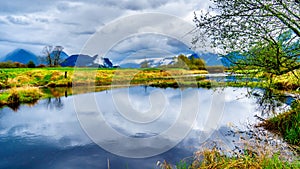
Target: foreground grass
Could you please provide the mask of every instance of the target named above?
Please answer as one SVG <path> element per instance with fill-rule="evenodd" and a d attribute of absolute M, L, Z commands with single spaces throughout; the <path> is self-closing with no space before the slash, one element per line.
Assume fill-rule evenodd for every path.
<path fill-rule="evenodd" d="M 265 155 L 257 155 L 253 153 L 249 153 L 241 154 L 238 156 L 233 157 L 229 157 L 225 155 L 221 151 L 214 149 L 210 150 L 204 150 L 200 152 L 197 152 L 196 159 L 191 163 L 193 164 L 188 164 L 183 161 L 176 165 L 176 168 L 177 169 L 224 169 L 226 168 L 231 169 L 235 168 L 242 169 L 292 169 L 300 168 L 300 161 L 296 161 L 290 162 L 281 160 L 277 154 L 271 156 Z M 175 168 L 171 165 L 166 162 L 164 162 L 158 166 L 163 169 L 170 169 Z"/>
<path fill-rule="evenodd" d="M 191 166 L 191 169 L 206 168 L 222 169 L 227 168 L 234 168 L 247 169 L 251 168 L 262 169 L 266 168 L 267 169 L 278 169 L 287 168 L 285 169 L 294 168 L 299 168 L 300 166 L 300 162 L 298 161 L 290 162 L 281 160 L 278 155 L 274 154 L 273 156 L 263 155 L 256 155 L 255 153 L 249 152 L 245 152 L 245 154 L 240 154 L 239 156 L 235 157 L 229 157 L 223 154 L 219 151 L 215 149 L 211 150 L 206 150 L 198 153 L 198 159 L 199 160 L 195 160 Z M 200 158 L 202 158 L 202 160 L 199 159 Z"/>

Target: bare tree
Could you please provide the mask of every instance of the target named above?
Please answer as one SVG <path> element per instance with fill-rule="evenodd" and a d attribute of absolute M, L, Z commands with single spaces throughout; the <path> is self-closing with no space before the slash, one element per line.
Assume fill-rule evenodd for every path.
<path fill-rule="evenodd" d="M 50 66 L 58 66 L 60 64 L 61 60 L 60 56 L 62 51 L 63 51 L 64 48 L 61 46 L 56 46 L 54 47 L 50 45 L 43 47 L 43 51 L 42 51 L 45 57 L 46 61 L 49 67 Z"/>
<path fill-rule="evenodd" d="M 44 47 L 42 52 L 45 57 L 46 61 L 49 66 L 53 66 L 52 57 L 51 59 L 51 54 L 54 48 L 52 47 L 54 46 L 49 45 Z"/>
<path fill-rule="evenodd" d="M 60 56 L 62 51 L 63 51 L 64 48 L 61 46 L 56 46 L 53 51 L 53 62 L 54 66 L 58 66 L 60 64 L 61 60 Z"/>

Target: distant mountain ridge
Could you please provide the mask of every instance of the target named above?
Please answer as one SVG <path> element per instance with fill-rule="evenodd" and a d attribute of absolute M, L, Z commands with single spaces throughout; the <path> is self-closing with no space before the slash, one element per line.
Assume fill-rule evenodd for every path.
<path fill-rule="evenodd" d="M 60 54 L 60 60 L 62 61 L 60 65 L 64 67 L 72 67 L 76 66 L 83 67 L 98 67 L 109 68 L 116 67 L 109 58 L 98 57 L 98 55 L 92 56 L 81 54 L 74 54 L 70 56 L 63 51 Z M 7 54 L 1 61 L 6 61 L 19 62 L 25 64 L 32 60 L 36 65 L 41 64 L 47 64 L 46 59 L 36 55 L 28 50 L 22 49 L 17 49 Z M 206 53 L 195 53 L 185 54 L 188 58 L 194 57 L 203 59 L 206 63 L 207 66 L 218 66 L 222 65 L 224 66 L 228 66 L 228 63 L 223 59 L 225 58 L 220 57 L 216 54 L 212 53 Z M 145 60 L 148 62 L 149 67 L 157 67 L 174 64 L 177 60 L 177 57 L 159 57 L 157 58 L 150 58 Z M 120 67 L 125 68 L 139 68 L 144 60 L 140 59 L 142 60 L 129 62 L 120 65 Z M 55 53 L 55 50 L 51 54 L 52 57 Z"/>
<path fill-rule="evenodd" d="M 18 48 L 20 49 L 15 49 L 15 50 L 7 54 L 1 61 L 8 61 L 17 62 L 21 63 L 26 64 L 30 61 L 32 61 L 36 64 L 39 64 L 39 61 L 38 56 L 31 52 L 27 50 L 23 49 Z"/>
<path fill-rule="evenodd" d="M 89 67 L 94 66 L 106 68 L 110 68 L 114 67 L 113 63 L 107 58 L 99 57 L 96 55 L 92 57 L 88 55 L 79 54 L 75 54 L 70 56 L 62 50 L 60 53 L 60 60 L 62 61 L 60 65 L 64 67 L 68 66 L 71 67 L 77 66 L 82 67 Z M 18 48 L 9 53 L 2 59 L 0 61 L 7 61 L 18 62 L 23 64 L 27 64 L 29 61 L 33 61 L 36 65 L 43 64 L 47 64 L 46 58 L 44 57 L 38 56 L 33 53 L 30 51 L 24 49 Z M 53 58 L 57 51 L 52 51 L 49 55 Z"/>
<path fill-rule="evenodd" d="M 108 58 L 98 57 L 98 55 L 96 55 L 92 57 L 88 55 L 78 54 L 74 54 L 76 55 L 72 55 L 64 60 L 60 65 L 64 67 L 72 67 L 76 66 L 81 67 L 96 67 L 109 68 L 113 68 L 114 66 L 113 64 Z"/>
<path fill-rule="evenodd" d="M 204 53 L 206 52 L 199 52 L 201 53 L 196 53 L 188 54 L 187 57 L 192 58 L 190 57 L 200 58 L 204 60 L 207 66 L 224 66 L 224 65 L 221 60 L 221 57 L 219 55 L 212 53 L 208 52 Z"/>
<path fill-rule="evenodd" d="M 72 55 L 65 59 L 60 65 L 64 67 L 71 66 L 69 67 L 74 67 L 76 64 L 76 61 L 78 66 L 92 66 L 92 65 L 94 58 L 91 57 L 87 55 L 83 55 L 75 54 L 76 55 Z M 77 60 L 79 60 L 81 61 L 78 61 L 78 63 Z"/>
<path fill-rule="evenodd" d="M 122 68 L 129 68 L 127 67 L 135 68 L 139 68 L 143 62 L 147 61 L 148 66 L 153 68 L 157 67 L 170 65 L 175 63 L 176 61 L 177 63 L 177 57 L 173 56 L 175 57 L 169 57 L 155 58 L 141 59 L 141 61 L 137 63 L 135 62 L 130 63 L 126 62 L 126 63 L 121 65 Z M 204 60 L 207 66 L 224 66 L 224 65 L 222 61 L 220 56 L 219 58 L 219 55 L 212 53 L 206 53 L 202 52 L 204 53 L 197 53 L 183 54 L 186 56 L 190 59 L 193 57 L 195 58 L 199 58 Z"/>

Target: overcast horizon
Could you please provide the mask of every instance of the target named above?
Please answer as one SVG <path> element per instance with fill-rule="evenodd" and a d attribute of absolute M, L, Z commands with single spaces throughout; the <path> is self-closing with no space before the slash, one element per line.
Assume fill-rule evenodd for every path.
<path fill-rule="evenodd" d="M 9 1 L 1 1 L 0 4 L 0 57 L 4 57 L 8 53 L 18 48 L 23 48 L 41 56 L 43 47 L 47 45 L 60 45 L 64 47 L 64 51 L 70 55 L 80 53 L 82 48 L 88 39 L 95 33 L 106 25 L 119 18 L 136 14 L 151 12 L 174 15 L 193 25 L 193 12 L 207 9 L 209 5 L 208 0 L 196 1 L 198 0 L 161 0 L 135 1 L 131 0 L 123 1 L 112 1 L 80 0 L 48 1 L 34 0 L 29 3 L 24 0 L 18 0 L 13 2 Z M 174 41 L 170 44 L 170 39 L 160 36 L 151 36 L 135 36 L 130 40 L 124 41 L 129 46 L 118 45 L 132 51 L 132 48 L 137 51 L 146 47 L 144 44 L 151 44 L 154 49 L 156 43 L 149 43 L 155 41 L 165 42 L 157 44 L 161 48 L 170 49 L 178 52 L 183 51 L 187 51 L 187 47 L 181 43 Z"/>

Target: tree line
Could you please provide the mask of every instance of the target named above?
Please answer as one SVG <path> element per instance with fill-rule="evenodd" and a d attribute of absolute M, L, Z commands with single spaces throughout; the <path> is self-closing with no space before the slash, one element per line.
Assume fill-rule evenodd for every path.
<path fill-rule="evenodd" d="M 38 66 L 32 61 L 30 61 L 26 64 L 21 63 L 17 62 L 8 61 L 6 62 L 0 62 L 0 68 L 30 68 L 41 67 L 45 67 L 45 65 L 38 65 Z"/>

